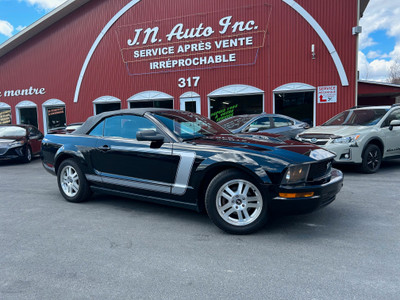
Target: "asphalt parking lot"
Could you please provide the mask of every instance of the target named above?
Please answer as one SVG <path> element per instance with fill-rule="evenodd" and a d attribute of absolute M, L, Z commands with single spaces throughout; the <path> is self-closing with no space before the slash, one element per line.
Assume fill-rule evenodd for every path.
<path fill-rule="evenodd" d="M 283 217 L 272 220 L 264 230 L 249 236 L 228 235 L 214 226 L 205 214 L 110 196 L 96 196 L 89 202 L 81 204 L 68 203 L 61 197 L 56 184 L 56 178 L 44 170 L 39 159 L 35 159 L 31 164 L 0 163 L 0 299 L 400 299 L 400 159 L 384 163 L 379 173 L 369 175 L 357 173 L 350 168 L 344 168 L 345 184 L 336 201 L 326 208 L 309 215 Z"/>

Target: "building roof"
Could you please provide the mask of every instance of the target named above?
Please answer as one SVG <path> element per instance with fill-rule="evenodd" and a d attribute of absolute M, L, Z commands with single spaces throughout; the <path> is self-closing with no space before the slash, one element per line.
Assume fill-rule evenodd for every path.
<path fill-rule="evenodd" d="M 369 81 L 363 80 L 359 80 L 358 91 L 358 95 L 361 96 L 367 97 L 378 96 L 390 96 L 395 97 L 400 96 L 400 85 L 398 84 L 394 84 L 382 82 Z"/>
<path fill-rule="evenodd" d="M 29 26 L 0 45 L 0 58 L 6 54 L 25 42 L 43 31 L 49 27 L 85 4 L 91 0 L 69 0 L 64 3 Z"/>
<path fill-rule="evenodd" d="M 2 44 L 0 46 L 0 58 L 17 47 L 46 29 L 63 18 L 79 8 L 91 0 L 69 0 L 55 9 L 12 37 Z M 360 16 L 361 18 L 370 0 L 360 0 Z"/>

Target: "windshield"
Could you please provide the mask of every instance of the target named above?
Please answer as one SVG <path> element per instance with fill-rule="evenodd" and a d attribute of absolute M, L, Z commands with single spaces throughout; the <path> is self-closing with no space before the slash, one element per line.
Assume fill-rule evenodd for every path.
<path fill-rule="evenodd" d="M 356 110 L 349 110 L 341 113 L 332 118 L 322 125 L 323 126 L 348 125 L 353 126 L 371 126 L 377 124 L 387 112 L 389 109 L 360 109 Z"/>
<path fill-rule="evenodd" d="M 253 118 L 254 116 L 247 115 L 245 116 L 236 116 L 225 119 L 217 123 L 226 129 L 231 130 L 235 130 L 241 127 Z"/>
<path fill-rule="evenodd" d="M 152 115 L 161 122 L 179 137 L 183 140 L 189 140 L 217 134 L 228 134 L 229 132 L 214 122 L 200 115 L 194 113 L 183 111 L 165 111 L 161 112 L 157 112 Z"/>
<path fill-rule="evenodd" d="M 26 136 L 26 129 L 21 127 L 15 126 L 7 126 L 3 127 L 0 127 L 0 137 L 22 137 Z"/>

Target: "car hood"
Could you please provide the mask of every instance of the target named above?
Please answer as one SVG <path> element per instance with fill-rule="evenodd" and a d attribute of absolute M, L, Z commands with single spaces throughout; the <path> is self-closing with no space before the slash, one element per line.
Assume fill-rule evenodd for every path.
<path fill-rule="evenodd" d="M 0 137 L 0 143 L 11 143 L 11 142 L 24 140 L 24 137 Z"/>
<path fill-rule="evenodd" d="M 299 136 L 304 136 L 308 134 L 325 134 L 335 136 L 347 136 L 358 133 L 367 129 L 368 128 L 372 128 L 369 126 L 318 126 L 311 128 L 302 132 Z"/>
<path fill-rule="evenodd" d="M 299 163 L 330 158 L 334 158 L 334 154 L 315 145 L 296 141 L 263 134 L 251 135 L 253 134 L 222 134 L 198 139 L 194 141 L 196 144 L 227 148 L 229 150 L 237 150 L 250 153 L 248 154 L 267 154 L 271 157 L 275 157 L 288 163 Z"/>

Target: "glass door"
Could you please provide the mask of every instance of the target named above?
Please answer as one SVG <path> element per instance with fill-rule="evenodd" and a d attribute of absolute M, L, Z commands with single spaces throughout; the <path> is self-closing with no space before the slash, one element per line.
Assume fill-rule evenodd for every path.
<path fill-rule="evenodd" d="M 191 98 L 181 98 L 180 101 L 180 110 L 182 110 L 196 113 L 201 114 L 201 106 L 200 97 L 193 97 Z"/>

